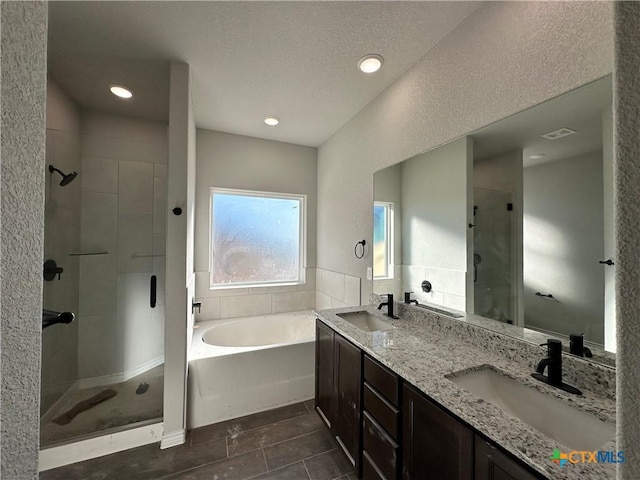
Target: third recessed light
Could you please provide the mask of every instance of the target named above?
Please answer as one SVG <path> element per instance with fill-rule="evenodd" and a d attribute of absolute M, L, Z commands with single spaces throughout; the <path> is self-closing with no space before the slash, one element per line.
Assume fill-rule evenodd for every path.
<path fill-rule="evenodd" d="M 358 62 L 358 68 L 364 73 L 373 73 L 379 70 L 384 62 L 383 57 L 377 54 L 368 54 L 361 58 Z"/>
<path fill-rule="evenodd" d="M 279 118 L 275 116 L 265 116 L 263 120 L 266 125 L 271 126 L 277 126 L 280 122 Z"/>

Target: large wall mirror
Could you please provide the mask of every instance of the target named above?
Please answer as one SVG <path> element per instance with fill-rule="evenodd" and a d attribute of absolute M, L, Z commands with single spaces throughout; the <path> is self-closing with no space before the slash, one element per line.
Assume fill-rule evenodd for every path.
<path fill-rule="evenodd" d="M 526 332 L 566 337 L 572 334 L 583 334 L 585 344 L 603 360 L 615 352 L 613 155 L 612 134 L 612 79 L 608 76 L 476 131 L 447 144 L 374 173 L 374 244 L 373 251 L 374 293 L 411 293 L 419 302 L 467 312 L 488 320 L 481 324 L 504 331 L 525 332 L 523 338 L 539 338 Z M 503 328 L 506 323 L 520 328 Z"/>

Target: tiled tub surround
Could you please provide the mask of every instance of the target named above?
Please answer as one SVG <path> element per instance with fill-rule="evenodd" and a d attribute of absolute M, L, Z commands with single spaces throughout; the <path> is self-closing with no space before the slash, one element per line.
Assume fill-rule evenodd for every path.
<path fill-rule="evenodd" d="M 463 421 L 550 479 L 566 480 L 615 479 L 616 467 L 612 464 L 573 464 L 560 467 L 548 460 L 555 448 L 568 453 L 568 449 L 559 443 L 504 412 L 497 407 L 480 399 L 447 379 L 445 375 L 486 364 L 492 365 L 529 386 L 594 414 L 602 420 L 615 421 L 614 385 L 615 371 L 610 368 L 593 364 L 577 358 L 564 358 L 565 381 L 583 390 L 583 397 L 571 395 L 532 379 L 530 375 L 538 361 L 546 356 L 546 349 L 457 320 L 398 303 L 396 307 L 401 320 L 391 320 L 373 306 L 365 307 L 369 311 L 397 328 L 388 331 L 368 333 L 359 329 L 337 316 L 338 313 L 362 310 L 365 306 L 320 311 L 316 312 L 321 320 L 374 358 L 394 371 Z M 599 449 L 607 451 L 616 450 L 613 440 Z"/>
<path fill-rule="evenodd" d="M 196 297 L 202 304 L 201 310 L 195 313 L 196 322 L 242 317 L 257 315 L 264 315 L 313 309 L 316 305 L 316 268 L 306 268 L 306 278 L 304 284 L 267 287 L 254 287 L 219 289 L 213 290 L 209 288 L 209 271 L 196 271 Z"/>
<path fill-rule="evenodd" d="M 313 398 L 314 393 L 315 317 L 311 311 L 304 311 L 204 322 L 200 322 L 194 331 L 189 358 L 187 422 L 189 429 Z M 230 328 L 227 337 L 221 332 L 218 344 L 231 345 L 234 336 L 242 341 L 233 346 L 221 346 L 204 342 L 203 337 L 207 336 L 209 342 L 216 343 L 215 339 L 209 336 L 216 327 Z M 271 344 L 257 345 L 268 333 L 271 337 Z M 261 327 L 267 327 L 268 332 L 260 333 Z M 246 341 L 247 346 L 240 345 Z"/>

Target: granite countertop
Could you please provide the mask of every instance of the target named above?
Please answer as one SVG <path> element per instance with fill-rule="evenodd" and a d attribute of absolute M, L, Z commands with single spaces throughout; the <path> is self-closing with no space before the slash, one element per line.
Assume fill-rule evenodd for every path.
<path fill-rule="evenodd" d="M 532 365 L 542 358 L 544 351 L 540 346 L 534 349 L 518 340 L 495 333 L 488 334 L 478 326 L 470 325 L 430 312 L 407 307 L 397 303 L 401 320 L 393 320 L 371 306 L 364 306 L 315 311 L 319 319 L 420 390 L 459 418 L 549 479 L 568 480 L 594 480 L 615 479 L 616 464 L 579 463 L 560 466 L 549 460 L 555 449 L 568 454 L 570 449 L 462 388 L 445 377 L 453 373 L 489 364 L 524 384 L 593 414 L 605 421 L 615 422 L 615 400 L 611 391 L 612 375 L 605 367 L 593 366 L 593 372 L 587 361 L 578 365 L 586 372 L 584 384 L 575 384 L 584 391 L 582 396 L 572 395 L 531 378 Z M 365 332 L 342 319 L 336 314 L 367 310 L 397 328 L 378 332 Z M 614 439 L 597 450 L 616 451 Z M 523 354 L 530 356 L 533 351 L 534 359 L 524 360 Z M 487 343 L 488 336 L 499 341 Z M 501 347 L 492 347 L 495 342 Z"/>

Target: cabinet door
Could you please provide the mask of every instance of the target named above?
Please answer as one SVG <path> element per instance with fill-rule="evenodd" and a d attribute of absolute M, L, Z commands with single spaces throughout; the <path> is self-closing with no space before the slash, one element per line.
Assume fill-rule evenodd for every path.
<path fill-rule="evenodd" d="M 361 441 L 361 407 L 361 395 L 362 363 L 361 350 L 336 333 L 334 346 L 335 350 L 336 386 L 337 394 L 337 413 L 334 431 L 337 438 L 358 471 L 360 462 L 359 458 Z"/>
<path fill-rule="evenodd" d="M 403 480 L 471 480 L 473 476 L 473 432 L 453 417 L 430 401 L 414 388 L 405 384 L 403 388 Z"/>
<path fill-rule="evenodd" d="M 495 447 L 477 435 L 475 438 L 475 480 L 535 480 L 539 478 L 545 478 L 541 476 L 537 477 L 530 473 L 516 462 L 501 452 Z"/>
<path fill-rule="evenodd" d="M 316 378 L 315 406 L 323 419 L 331 430 L 335 433 L 334 427 L 336 410 L 335 406 L 336 398 L 334 376 L 334 331 L 319 320 L 316 320 L 316 370 L 315 374 Z"/>

